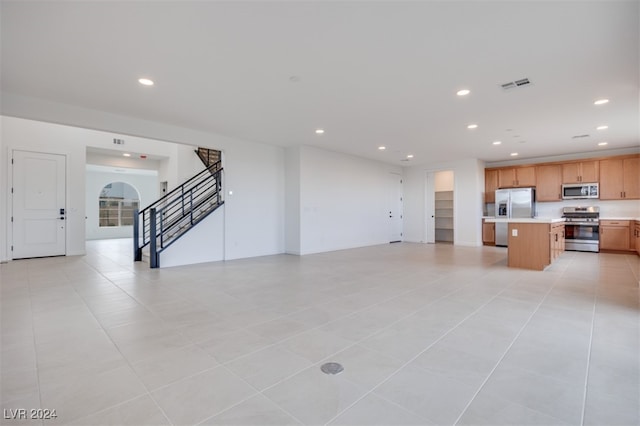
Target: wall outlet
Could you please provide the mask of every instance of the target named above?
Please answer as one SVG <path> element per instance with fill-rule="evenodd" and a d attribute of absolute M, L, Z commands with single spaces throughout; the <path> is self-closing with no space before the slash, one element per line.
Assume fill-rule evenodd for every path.
<path fill-rule="evenodd" d="M 512 235 L 513 237 L 517 237 L 518 235 L 518 230 L 516 229 L 512 229 Z"/>

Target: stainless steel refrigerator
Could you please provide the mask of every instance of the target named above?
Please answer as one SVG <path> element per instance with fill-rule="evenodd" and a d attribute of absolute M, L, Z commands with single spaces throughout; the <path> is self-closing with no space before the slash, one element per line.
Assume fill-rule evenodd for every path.
<path fill-rule="evenodd" d="M 535 214 L 535 188 L 515 188 L 511 189 L 500 189 L 495 191 L 495 218 L 532 218 Z M 496 246 L 502 246 L 506 247 L 508 244 L 508 223 L 495 223 L 495 236 Z"/>

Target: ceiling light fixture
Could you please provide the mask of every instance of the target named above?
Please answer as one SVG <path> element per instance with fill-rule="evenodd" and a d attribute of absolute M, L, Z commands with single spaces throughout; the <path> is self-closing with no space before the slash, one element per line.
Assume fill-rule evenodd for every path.
<path fill-rule="evenodd" d="M 598 146 L 604 146 L 608 145 L 608 142 L 600 142 L 599 141 Z"/>
<path fill-rule="evenodd" d="M 470 124 L 466 127 L 469 129 L 474 129 L 478 127 L 478 125 L 476 124 Z"/>
<path fill-rule="evenodd" d="M 380 146 L 379 145 L 378 150 L 386 150 L 386 147 L 384 146 Z"/>
<path fill-rule="evenodd" d="M 606 125 L 603 125 L 599 126 L 595 129 L 600 130 L 604 130 L 608 129 L 608 126 Z"/>
<path fill-rule="evenodd" d="M 499 141 L 495 141 L 491 144 L 495 145 L 499 145 L 503 142 Z"/>
<path fill-rule="evenodd" d="M 315 132 L 317 134 L 324 134 L 325 131 L 322 129 L 316 129 Z"/>
<path fill-rule="evenodd" d="M 148 86 L 152 86 L 154 85 L 154 81 L 151 80 L 146 78 L 142 78 L 138 79 L 138 82 L 143 85 Z"/>
<path fill-rule="evenodd" d="M 409 154 L 408 156 L 407 154 L 407 158 L 410 158 L 408 159 L 413 158 L 414 158 L 414 155 L 413 154 Z"/>
<path fill-rule="evenodd" d="M 131 157 L 131 154 L 127 153 L 123 153 L 123 156 L 126 157 Z"/>
<path fill-rule="evenodd" d="M 511 156 L 518 156 L 518 153 L 516 152 L 514 152 L 509 155 Z"/>
<path fill-rule="evenodd" d="M 471 91 L 467 89 L 463 89 L 456 92 L 457 96 L 465 96 L 469 94 L 470 92 Z"/>
<path fill-rule="evenodd" d="M 607 99 L 599 99 L 594 102 L 594 105 L 601 105 L 606 104 L 610 101 Z"/>

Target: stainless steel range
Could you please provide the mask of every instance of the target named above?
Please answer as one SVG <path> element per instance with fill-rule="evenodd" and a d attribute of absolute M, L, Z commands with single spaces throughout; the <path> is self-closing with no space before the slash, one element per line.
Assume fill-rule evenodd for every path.
<path fill-rule="evenodd" d="M 599 207 L 591 206 L 593 207 L 567 207 L 563 208 L 563 218 L 565 218 L 565 246 L 566 250 L 578 251 L 599 252 Z"/>

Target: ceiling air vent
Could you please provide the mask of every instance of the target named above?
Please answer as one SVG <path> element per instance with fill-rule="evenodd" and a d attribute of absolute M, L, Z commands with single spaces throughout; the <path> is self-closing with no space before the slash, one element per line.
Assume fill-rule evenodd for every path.
<path fill-rule="evenodd" d="M 530 84 L 530 80 L 528 78 L 525 78 L 521 79 L 501 84 L 502 89 L 504 90 L 508 90 L 513 89 L 519 87 L 525 86 Z"/>
<path fill-rule="evenodd" d="M 578 135 L 572 136 L 572 139 L 576 139 L 587 138 L 591 136 L 588 134 L 580 134 L 582 135 Z"/>
<path fill-rule="evenodd" d="M 113 141 L 114 144 L 119 145 L 124 145 L 125 142 L 124 139 L 120 139 L 114 138 Z"/>

